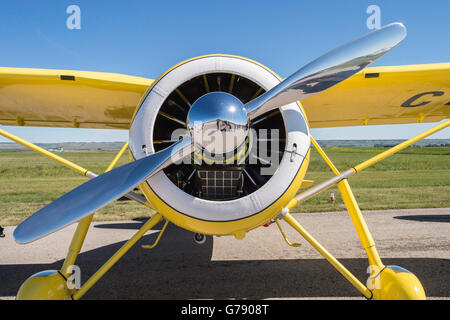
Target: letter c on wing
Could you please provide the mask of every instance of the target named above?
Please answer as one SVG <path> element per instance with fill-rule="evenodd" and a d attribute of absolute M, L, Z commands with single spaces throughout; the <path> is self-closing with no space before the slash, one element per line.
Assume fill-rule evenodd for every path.
<path fill-rule="evenodd" d="M 441 96 L 445 93 L 441 91 L 434 91 L 432 92 L 424 92 L 416 95 L 410 98 L 404 102 L 401 106 L 404 107 L 417 107 L 425 105 L 431 102 L 432 101 L 424 101 L 420 103 L 416 104 L 411 104 L 421 97 L 427 95 L 437 96 Z"/>

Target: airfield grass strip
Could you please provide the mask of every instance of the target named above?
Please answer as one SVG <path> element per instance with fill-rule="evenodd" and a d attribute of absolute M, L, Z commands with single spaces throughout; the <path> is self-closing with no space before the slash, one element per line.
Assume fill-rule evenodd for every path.
<path fill-rule="evenodd" d="M 450 147 L 424 147 L 422 148 L 408 148 L 378 164 L 351 178 L 349 182 L 362 210 L 397 209 L 450 207 Z M 87 179 L 72 171 L 32 152 L 24 151 L 10 151 L 0 150 L 0 225 L 15 225 L 39 209 L 87 180 Z M 151 210 L 132 201 L 120 201 L 111 204 L 100 210 L 94 215 L 94 220 L 103 221 L 130 220 L 147 217 L 153 213 Z M 345 170 L 387 149 L 384 148 L 339 148 L 332 147 L 324 149 L 340 171 Z M 338 189 L 334 187 L 294 208 L 292 212 L 343 211 L 345 207 L 339 193 Z M 71 151 L 61 153 L 64 157 L 95 172 L 103 172 L 117 151 Z M 317 182 L 324 181 L 334 175 L 322 160 L 316 151 L 312 150 L 311 161 L 306 178 Z M 335 194 L 336 200 L 333 204 L 330 200 L 331 191 Z M 128 160 L 124 156 L 117 165 L 123 165 Z"/>

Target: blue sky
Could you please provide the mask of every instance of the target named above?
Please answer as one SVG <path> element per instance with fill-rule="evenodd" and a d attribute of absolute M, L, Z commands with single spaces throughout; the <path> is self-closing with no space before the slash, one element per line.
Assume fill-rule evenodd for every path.
<path fill-rule="evenodd" d="M 2 42 L 0 53 L 0 66 L 66 69 L 112 72 L 155 78 L 176 63 L 195 56 L 212 53 L 226 53 L 245 56 L 265 64 L 284 78 L 308 62 L 330 50 L 369 31 L 366 25 L 368 6 L 374 4 L 381 8 L 381 25 L 396 21 L 404 22 L 409 34 L 403 43 L 373 65 L 395 65 L 446 62 L 450 62 L 450 49 L 448 16 L 450 5 L 449 0 L 417 1 L 371 1 L 357 0 L 335 1 L 243 1 L 208 1 L 163 1 L 43 0 L 37 1 L 17 0 L 2 2 L 0 6 L 0 38 Z M 125 141 L 128 136 L 127 131 L 107 130 L 32 128 L 22 127 L 4 127 L 12 132 L 34 142 L 90 141 Z M 354 128 L 314 129 L 313 134 L 320 139 L 372 139 L 407 138 L 432 126 L 428 124 L 390 126 L 373 126 Z M 68 5 L 77 4 L 81 10 L 81 30 L 69 30 L 66 25 Z M 432 136 L 436 138 L 450 138 L 450 128 Z"/>

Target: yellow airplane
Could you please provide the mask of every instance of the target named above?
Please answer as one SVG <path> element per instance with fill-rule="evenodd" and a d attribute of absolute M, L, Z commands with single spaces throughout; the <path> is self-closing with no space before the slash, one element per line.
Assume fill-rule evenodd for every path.
<path fill-rule="evenodd" d="M 197 57 L 177 64 L 155 80 L 118 74 L 62 70 L 0 68 L 0 125 L 118 129 L 129 129 L 129 139 L 103 174 L 99 175 L 0 129 L 0 134 L 76 171 L 91 179 L 25 219 L 13 232 L 17 243 L 28 243 L 77 222 L 78 226 L 61 269 L 40 272 L 27 279 L 18 290 L 17 299 L 80 299 L 146 232 L 164 219 L 165 224 L 152 248 L 157 244 L 169 222 L 193 232 L 197 242 L 203 242 L 205 235 L 229 235 L 242 240 L 250 230 L 275 222 L 287 243 L 292 246 L 278 222 L 283 219 L 301 235 L 351 283 L 366 299 L 425 299 L 425 293 L 420 282 L 414 274 L 399 266 L 384 266 L 347 179 L 389 156 L 450 125 L 450 120 L 438 123 L 435 127 L 343 172 L 339 172 L 310 133 L 310 128 L 409 123 L 438 122 L 450 117 L 450 63 L 365 68 L 397 45 L 406 37 L 406 28 L 400 23 L 393 23 L 333 50 L 301 68 L 286 79 L 282 79 L 265 66 L 249 59 L 232 55 L 216 54 Z M 308 233 L 289 213 L 290 209 L 334 185 L 338 186 L 362 245 L 367 255 L 371 273 L 366 283 L 360 281 Z M 82 246 L 94 212 L 124 195 L 152 209 L 156 212 L 99 270 L 78 289 L 70 289 L 66 282 Z M 336 176 L 317 184 L 303 179 L 308 167 L 311 145 L 316 148 Z M 114 170 L 118 160 L 128 150 L 131 162 Z M 132 191 L 138 186 L 145 197 Z"/>

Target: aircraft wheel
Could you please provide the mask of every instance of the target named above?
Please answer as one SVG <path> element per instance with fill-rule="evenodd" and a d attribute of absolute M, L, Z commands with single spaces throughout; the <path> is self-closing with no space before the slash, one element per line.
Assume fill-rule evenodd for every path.
<path fill-rule="evenodd" d="M 370 277 L 367 282 L 367 286 L 373 293 L 373 299 L 378 300 L 425 300 L 426 298 L 425 292 L 418 278 L 411 272 L 399 266 L 387 266 L 375 275 Z"/>
<path fill-rule="evenodd" d="M 204 234 L 196 233 L 194 235 L 194 241 L 198 244 L 204 244 L 206 241 L 206 236 Z"/>
<path fill-rule="evenodd" d="M 46 270 L 33 275 L 24 282 L 20 288 L 16 297 L 17 300 L 71 300 L 71 293 L 67 286 L 66 280 L 57 270 Z"/>

